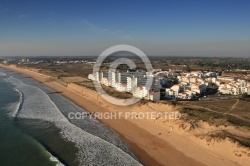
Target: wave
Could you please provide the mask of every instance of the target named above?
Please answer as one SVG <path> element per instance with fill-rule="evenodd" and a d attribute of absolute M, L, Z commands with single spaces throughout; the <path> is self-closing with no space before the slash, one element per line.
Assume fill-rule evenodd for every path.
<path fill-rule="evenodd" d="M 34 119 L 38 119 L 51 122 L 58 128 L 61 129 L 60 133 L 63 138 L 75 143 L 78 150 L 77 156 L 79 161 L 80 165 L 119 165 L 131 165 L 135 166 L 137 165 L 141 165 L 137 160 L 127 153 L 122 150 L 122 149 L 103 139 L 90 133 L 85 131 L 71 123 L 68 120 L 61 112 L 55 104 L 45 92 L 40 89 L 36 87 L 25 84 L 20 80 L 13 77 L 9 77 L 5 81 L 12 83 L 19 91 L 22 95 L 22 101 L 19 109 L 15 114 L 17 118 Z M 104 135 L 106 131 L 102 131 Z"/>
<path fill-rule="evenodd" d="M 6 76 L 6 74 L 2 72 L 0 72 L 0 76 Z"/>
<path fill-rule="evenodd" d="M 57 166 L 66 166 L 64 164 L 59 161 L 59 159 L 54 156 L 50 153 L 48 152 L 50 155 L 50 159 L 49 157 L 50 161 L 58 163 L 55 165 Z"/>
<path fill-rule="evenodd" d="M 4 105 L 4 109 L 8 110 L 7 114 L 12 117 L 15 117 L 16 113 L 20 107 L 20 102 L 18 101 L 16 102 L 15 102 L 8 104 L 5 106 Z"/>
<path fill-rule="evenodd" d="M 14 88 L 14 91 L 18 92 L 19 96 L 19 100 L 20 101 L 16 102 L 17 103 L 12 105 L 16 108 L 12 109 L 13 111 L 11 116 L 14 117 L 16 117 L 17 114 L 21 108 L 21 104 L 23 103 L 23 95 L 22 94 L 18 89 Z"/>
<path fill-rule="evenodd" d="M 103 139 L 114 145 L 118 147 L 131 156 L 136 159 L 136 157 L 130 150 L 126 144 L 120 137 L 119 135 L 106 125 L 97 120 L 90 117 L 91 116 L 84 117 L 84 121 L 83 119 L 69 119 L 68 115 L 69 111 L 73 113 L 85 112 L 88 113 L 88 112 L 75 104 L 58 93 L 55 93 L 55 91 L 37 82 L 30 78 L 26 77 L 22 75 L 18 75 L 14 73 L 11 74 L 14 74 L 16 78 L 20 80 L 24 83 L 30 85 L 40 88 L 43 92 L 45 92 L 54 103 L 60 111 L 69 121 L 71 123 L 85 131 Z"/>
<path fill-rule="evenodd" d="M 23 100 L 22 98 L 22 94 L 18 89 L 14 88 L 14 92 L 15 91 L 17 92 L 19 97 L 18 101 L 8 104 L 4 107 L 7 111 L 8 109 L 8 115 L 12 117 L 16 117 L 17 114 L 19 109 L 21 108 L 22 100 Z"/>

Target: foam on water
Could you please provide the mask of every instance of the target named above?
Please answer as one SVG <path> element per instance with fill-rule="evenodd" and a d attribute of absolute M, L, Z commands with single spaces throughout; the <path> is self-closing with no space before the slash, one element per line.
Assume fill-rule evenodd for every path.
<path fill-rule="evenodd" d="M 16 107 L 14 108 L 12 113 L 12 117 L 16 117 L 16 116 L 18 112 L 21 107 L 21 105 L 23 102 L 23 95 L 22 94 L 18 89 L 14 88 L 15 91 L 19 93 L 19 101 L 15 104 L 12 105 Z"/>
<path fill-rule="evenodd" d="M 57 162 L 56 166 L 66 166 L 57 159 L 59 158 L 57 158 L 50 153 L 48 152 L 50 155 L 50 160 L 53 162 Z"/>
<path fill-rule="evenodd" d="M 8 115 L 14 117 L 15 117 L 20 107 L 21 102 L 20 98 L 21 100 L 21 96 L 20 95 L 19 101 L 9 104 L 8 104 L 4 107 L 7 111 L 8 109 Z"/>
<path fill-rule="evenodd" d="M 0 72 L 0 76 L 6 76 L 6 74 L 2 72 Z"/>
<path fill-rule="evenodd" d="M 16 102 L 11 103 L 5 106 L 4 109 L 8 111 L 8 115 L 12 117 L 15 117 L 17 114 L 19 109 L 20 109 L 22 102 L 22 94 L 19 90 L 15 89 L 13 90 L 16 91 L 19 93 L 19 100 Z M 56 165 L 59 166 L 64 166 L 64 164 L 59 161 L 59 159 L 52 155 L 47 149 L 43 149 L 45 153 L 47 153 L 50 157 L 49 159 L 51 160 L 49 161 L 56 162 Z M 43 147 L 39 142 L 37 142 L 39 145 Z"/>
<path fill-rule="evenodd" d="M 31 85 L 39 88 L 48 95 L 51 100 L 55 103 L 57 107 L 63 115 L 67 118 L 68 118 L 69 122 L 80 128 L 88 133 L 89 133 L 109 142 L 110 143 L 118 147 L 131 156 L 135 159 L 138 160 L 136 156 L 132 153 L 128 147 L 125 142 L 123 142 L 119 135 L 111 129 L 106 125 L 97 120 L 90 117 L 91 116 L 84 117 L 84 119 L 69 119 L 68 114 L 69 116 L 69 112 L 77 113 L 80 112 L 87 112 L 87 111 L 78 106 L 58 93 L 54 93 L 55 91 L 45 86 L 44 86 L 30 78 L 21 74 L 20 74 L 6 70 L 7 71 L 3 71 L 8 75 L 6 76 L 14 75 L 15 77 L 16 78 L 20 80 L 25 84 Z"/>
<path fill-rule="evenodd" d="M 55 126 L 61 129 L 61 133 L 62 137 L 74 143 L 78 149 L 78 160 L 81 165 L 119 165 L 131 165 L 136 166 L 141 164 L 127 153 L 122 150 L 116 146 L 90 133 L 85 131 L 69 122 L 67 118 L 65 118 L 58 108 L 45 92 L 40 89 L 36 87 L 25 84 L 21 81 L 12 77 L 5 79 L 14 85 L 19 91 L 22 95 L 22 101 L 19 109 L 16 113 L 16 118 L 38 119 L 51 122 L 55 124 Z"/>
<path fill-rule="evenodd" d="M 22 94 L 18 89 L 14 88 L 14 92 L 15 91 L 17 92 L 19 97 L 18 101 L 15 102 L 7 105 L 7 106 L 4 107 L 8 110 L 10 111 L 8 112 L 10 116 L 15 117 L 16 117 L 17 113 L 21 106 L 23 98 L 23 95 Z M 7 79 L 4 79 L 4 81 L 7 81 Z M 0 73 L 1 75 L 1 71 Z"/>
<path fill-rule="evenodd" d="M 58 109 L 56 105 L 51 101 L 47 94 L 43 92 L 43 91 L 36 87 L 24 84 L 23 82 L 19 80 L 12 77 L 5 79 L 15 85 L 16 87 L 22 95 L 22 101 L 20 105 L 22 107 L 18 108 L 20 109 L 16 115 L 17 118 L 39 119 L 50 121 L 68 121 L 61 113 Z"/>

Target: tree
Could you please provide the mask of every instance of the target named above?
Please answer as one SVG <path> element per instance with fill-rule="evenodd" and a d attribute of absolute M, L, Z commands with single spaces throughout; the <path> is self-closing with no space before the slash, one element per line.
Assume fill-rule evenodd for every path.
<path fill-rule="evenodd" d="M 248 98 L 249 97 L 247 93 L 243 93 L 241 97 L 244 98 Z"/>

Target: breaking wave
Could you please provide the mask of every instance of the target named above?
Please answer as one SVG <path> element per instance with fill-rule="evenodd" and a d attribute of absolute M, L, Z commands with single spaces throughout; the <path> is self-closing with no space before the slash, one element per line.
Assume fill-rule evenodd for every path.
<path fill-rule="evenodd" d="M 14 117 L 15 117 L 20 107 L 21 101 L 21 96 L 19 96 L 19 100 L 16 102 L 10 103 L 12 104 L 8 104 L 4 107 L 7 111 L 8 109 L 8 115 Z M 16 89 L 13 90 L 18 91 Z"/>
<path fill-rule="evenodd" d="M 12 104 L 14 105 L 12 106 L 16 108 L 12 109 L 13 110 L 12 115 L 12 117 L 16 117 L 16 116 L 18 112 L 21 107 L 21 105 L 23 102 L 23 95 L 22 94 L 18 89 L 14 88 L 14 92 L 15 91 L 19 93 L 19 100 L 16 104 Z"/>
<path fill-rule="evenodd" d="M 0 76 L 6 76 L 6 74 L 2 72 L 0 72 Z"/>
<path fill-rule="evenodd" d="M 71 123 L 68 120 L 61 112 L 55 104 L 46 93 L 37 87 L 28 85 L 23 83 L 22 81 L 12 77 L 8 77 L 10 78 L 4 79 L 8 82 L 12 83 L 20 94 L 20 101 L 18 107 L 14 113 L 13 111 L 13 116 L 18 118 L 33 119 L 37 119 L 52 122 L 57 128 L 62 129 L 60 133 L 63 138 L 75 143 L 78 150 L 77 159 L 81 165 L 87 166 L 88 165 L 131 165 L 135 166 L 137 165 L 141 165 L 137 160 L 127 153 L 122 150 L 122 149 L 103 139 L 90 133 L 85 131 Z M 102 132 L 105 134 L 105 131 Z"/>
<path fill-rule="evenodd" d="M 65 166 L 65 165 L 61 163 L 58 159 L 59 158 L 57 158 L 50 153 L 48 152 L 50 155 L 50 161 L 58 163 L 55 165 L 58 166 Z"/>

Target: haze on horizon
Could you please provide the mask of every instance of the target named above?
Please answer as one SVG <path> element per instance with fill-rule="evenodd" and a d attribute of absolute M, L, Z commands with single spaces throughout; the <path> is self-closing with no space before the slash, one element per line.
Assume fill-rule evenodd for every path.
<path fill-rule="evenodd" d="M 175 0 L 169 1 L 165 0 L 147 1 L 140 0 L 136 1 L 130 0 L 124 1 L 106 0 L 108 1 L 88 0 L 83 1 L 79 0 L 69 1 L 53 0 L 39 0 L 35 1 L 29 0 L 2 0 L 0 3 L 0 56 L 59 56 L 98 55 L 108 47 L 119 44 L 127 44 L 135 46 L 141 49 L 148 55 L 185 56 L 189 56 L 250 57 L 250 1 L 245 0 L 239 1 L 234 0 L 186 1 Z"/>

